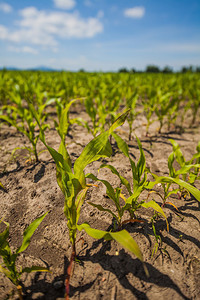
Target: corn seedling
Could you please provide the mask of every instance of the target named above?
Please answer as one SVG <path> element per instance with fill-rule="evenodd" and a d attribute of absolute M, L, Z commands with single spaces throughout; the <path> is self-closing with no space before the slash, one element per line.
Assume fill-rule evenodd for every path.
<path fill-rule="evenodd" d="M 147 121 L 146 126 L 146 136 L 148 136 L 149 132 L 149 128 L 152 123 L 156 120 L 153 119 L 153 115 L 155 111 L 157 105 L 156 88 L 150 85 L 146 85 L 148 86 L 144 86 L 143 89 L 142 94 L 143 92 L 142 102 L 143 108 L 143 112 L 145 116 Z"/>
<path fill-rule="evenodd" d="M 191 82 L 188 89 L 189 98 L 190 100 L 189 102 L 191 103 L 190 108 L 191 108 L 193 117 L 191 122 L 190 127 L 194 126 L 197 118 L 200 104 L 200 81 L 198 80 L 199 81 L 194 81 L 191 85 Z"/>
<path fill-rule="evenodd" d="M 152 253 L 152 257 L 157 254 L 158 250 L 159 250 L 163 258 L 163 254 L 166 254 L 170 259 L 170 256 L 167 250 L 166 249 L 166 245 L 164 248 L 163 245 L 162 238 L 160 234 L 157 233 L 155 224 L 157 219 L 158 219 L 159 215 L 155 212 L 152 218 L 151 219 L 151 223 L 153 232 L 155 239 L 155 243 L 153 247 Z"/>
<path fill-rule="evenodd" d="M 20 281 L 21 275 L 24 273 L 39 272 L 48 272 L 50 271 L 46 268 L 38 266 L 34 266 L 22 268 L 22 266 L 19 271 L 16 265 L 16 261 L 19 255 L 29 246 L 31 237 L 44 218 L 47 214 L 46 212 L 45 214 L 41 216 L 32 222 L 24 232 L 23 234 L 23 238 L 21 246 L 13 253 L 11 250 L 8 240 L 9 238 L 9 223 L 8 223 L 4 221 L 2 222 L 6 225 L 6 229 L 1 233 L 0 234 L 0 256 L 2 257 L 3 261 L 3 262 L 0 266 L 0 272 L 4 274 L 16 287 L 18 292 L 19 298 L 21 300 L 23 299 L 22 291 L 22 287 Z"/>
<path fill-rule="evenodd" d="M 160 126 L 158 132 L 161 133 L 162 128 L 164 124 L 164 118 L 168 116 L 169 116 L 168 121 L 168 131 L 170 128 L 170 123 L 174 122 L 173 118 L 176 118 L 176 114 L 175 116 L 174 113 L 177 109 L 178 102 L 176 98 L 172 98 L 172 93 L 170 92 L 162 92 L 161 89 L 158 88 L 157 93 L 157 98 L 158 104 L 155 108 L 155 112 L 158 118 L 159 123 L 160 121 Z"/>
<path fill-rule="evenodd" d="M 152 257 L 157 254 L 158 249 L 161 247 L 162 247 L 162 240 L 160 236 L 160 234 L 159 236 L 156 232 L 155 223 L 154 225 L 155 220 L 157 217 L 157 216 L 155 213 L 154 215 L 151 219 L 152 227 L 156 242 L 155 242 L 152 252 Z"/>
<path fill-rule="evenodd" d="M 170 138 L 170 142 L 171 142 L 173 147 L 173 151 L 170 155 L 168 159 L 168 163 L 169 173 L 171 177 L 179 178 L 181 176 L 183 180 L 187 182 L 192 185 L 194 185 L 195 181 L 199 178 L 200 162 L 200 141 L 196 148 L 197 151 L 189 161 L 186 161 L 184 156 L 177 142 L 171 139 Z M 173 163 L 175 159 L 178 163 L 180 167 L 180 169 L 179 170 L 175 170 L 174 166 L 173 168 Z M 184 191 L 186 190 L 183 188 L 181 186 L 179 191 L 181 196 L 185 194 Z"/>
<path fill-rule="evenodd" d="M 102 131 L 102 125 L 98 116 L 98 107 L 96 102 L 90 97 L 92 96 L 88 96 L 85 101 L 85 105 L 86 111 L 90 118 L 92 122 L 92 128 L 87 121 L 86 123 L 85 121 L 85 127 L 87 128 L 88 132 L 93 133 L 91 134 L 95 137 L 97 134 L 98 133 Z M 103 105 L 102 108 L 103 110 Z"/>
<path fill-rule="evenodd" d="M 163 188 L 164 194 L 158 193 L 161 198 L 162 198 L 163 202 L 163 207 L 165 204 L 167 199 L 170 195 L 178 192 L 182 187 L 189 192 L 200 202 L 200 191 L 196 188 L 184 180 L 178 178 L 178 174 L 185 174 L 185 168 L 181 169 L 176 176 L 174 176 L 172 166 L 172 160 L 170 155 L 168 162 L 170 173 L 170 177 L 160 176 L 160 177 L 152 173 L 146 167 L 146 162 L 143 150 L 140 142 L 138 138 L 137 139 L 138 144 L 140 151 L 140 157 L 137 166 L 130 157 L 127 144 L 117 135 L 114 133 L 112 134 L 116 141 L 119 149 L 123 152 L 125 156 L 129 158 L 132 170 L 133 182 L 133 193 L 130 189 L 130 185 L 127 180 L 117 174 L 117 170 L 112 167 L 114 166 L 106 166 L 115 174 L 120 178 L 122 184 L 125 185 L 130 195 L 126 202 L 127 203 L 131 204 L 131 209 L 133 212 L 135 207 L 137 208 L 137 201 L 139 196 L 143 190 L 148 189 L 152 189 L 156 184 L 160 183 Z M 155 179 L 156 180 L 152 182 L 147 180 L 147 172 L 150 172 Z M 179 189 L 170 190 L 170 186 L 175 183 L 179 185 Z M 198 159 L 199 153 L 193 156 Z M 193 165 L 193 167 L 198 167 L 198 165 Z M 144 203 L 143 206 L 148 204 L 149 203 Z M 170 204 L 174 205 L 170 201 Z"/>
<path fill-rule="evenodd" d="M 175 178 L 168 176 L 160 176 L 160 177 L 155 174 L 151 173 L 155 180 L 156 181 L 149 181 L 147 185 L 146 184 L 146 188 L 151 190 L 153 189 L 155 185 L 159 184 L 163 187 L 164 195 L 163 197 L 162 194 L 155 191 L 161 198 L 163 201 L 163 205 L 161 206 L 165 206 L 166 203 L 168 203 L 172 205 L 177 209 L 177 208 L 174 204 L 170 202 L 166 202 L 167 198 L 171 196 L 170 195 L 178 192 L 182 188 L 190 193 L 199 201 L 200 201 L 200 191 L 196 188 L 187 182 L 186 182 L 183 180 L 176 177 Z M 172 184 L 176 184 L 180 187 L 179 188 L 171 190 L 170 191 L 170 187 Z"/>
<path fill-rule="evenodd" d="M 76 240 L 77 230 L 84 230 L 91 236 L 98 239 L 103 238 L 107 240 L 114 239 L 120 243 L 123 246 L 135 254 L 139 259 L 143 260 L 142 255 L 136 243 L 127 232 L 111 233 L 91 228 L 89 224 L 85 223 L 78 225 L 82 205 L 83 205 L 87 191 L 92 185 L 86 183 L 87 174 L 84 174 L 84 170 L 87 165 L 103 157 L 109 157 L 112 153 L 112 149 L 108 139 L 110 134 L 119 126 L 123 124 L 127 116 L 128 112 L 126 112 L 115 121 L 108 131 L 106 131 L 95 138 L 88 143 L 80 155 L 76 160 L 73 167 L 72 166 L 70 157 L 62 140 L 58 151 L 48 146 L 45 140 L 44 130 L 40 127 L 40 138 L 49 151 L 56 164 L 57 172 L 57 182 L 65 197 L 64 212 L 67 219 L 67 224 L 69 231 L 69 236 L 72 247 L 71 257 L 67 271 L 67 278 L 65 283 L 66 287 L 66 299 L 69 299 L 69 284 L 73 263 L 76 257 Z M 39 120 L 35 111 L 35 116 L 39 126 L 40 126 Z"/>
<path fill-rule="evenodd" d="M 39 161 L 37 149 L 37 143 L 39 138 L 39 134 L 35 134 L 37 133 L 35 131 L 37 123 L 34 119 L 33 115 L 28 102 L 22 100 L 19 94 L 14 94 L 14 93 L 10 95 L 13 96 L 13 100 L 14 104 L 12 105 L 7 105 L 2 108 L 6 111 L 7 115 L 0 115 L 0 119 L 6 122 L 17 129 L 17 131 L 21 132 L 23 134 L 28 138 L 30 143 L 31 143 L 32 147 L 22 147 L 25 149 L 30 153 L 30 158 L 33 153 L 36 162 L 38 162 Z M 43 111 L 46 105 L 48 105 L 48 101 L 44 104 L 39 106 L 38 109 L 38 114 L 44 131 L 48 126 L 49 125 L 43 124 L 42 124 L 45 118 Z M 20 148 L 16 147 L 14 151 Z"/>
<path fill-rule="evenodd" d="M 126 103 L 126 107 L 131 110 L 130 111 L 129 116 L 127 118 L 128 123 L 129 127 L 129 142 L 132 139 L 133 123 L 136 118 L 136 117 L 139 113 L 140 112 L 136 112 L 136 106 L 138 98 L 138 92 L 136 89 L 134 93 L 131 92 L 131 90 L 129 90 L 129 94 L 127 94 Z"/>
<path fill-rule="evenodd" d="M 78 100 L 82 100 L 85 98 L 75 99 L 71 100 L 70 102 L 66 104 L 66 106 L 61 102 L 61 98 L 57 98 L 59 99 L 55 99 L 57 113 L 58 121 L 54 120 L 55 128 L 57 131 L 63 143 L 65 144 L 65 139 L 69 129 L 70 125 L 77 123 L 78 124 L 83 126 L 85 124 L 83 120 L 80 118 L 76 118 L 70 119 L 69 116 L 69 110 L 72 104 L 73 104 Z"/>
<path fill-rule="evenodd" d="M 111 214 L 116 220 L 118 224 L 118 228 L 121 228 L 122 225 L 129 222 L 141 222 L 135 218 L 135 212 L 141 207 L 148 208 L 152 208 L 159 213 L 164 217 L 167 223 L 167 229 L 168 227 L 168 223 L 165 215 L 162 209 L 156 202 L 152 200 L 146 203 L 143 201 L 139 201 L 139 197 L 146 187 L 147 181 L 146 161 L 142 147 L 138 137 L 137 140 L 140 151 L 140 157 L 137 166 L 133 161 L 130 156 L 128 146 L 123 139 L 113 132 L 112 134 L 116 141 L 119 149 L 123 152 L 125 156 L 129 158 L 130 164 L 132 169 L 133 185 L 133 189 L 127 179 L 120 175 L 116 168 L 111 165 L 102 164 L 100 168 L 106 168 L 110 169 L 113 174 L 117 175 L 120 180 L 121 184 L 125 186 L 130 196 L 127 198 L 121 193 L 121 189 L 117 188 L 114 190 L 108 181 L 99 179 L 94 176 L 95 175 L 90 175 L 90 178 L 101 181 L 106 187 L 108 196 L 114 203 L 116 207 L 117 213 L 116 215 L 112 210 L 104 208 L 102 205 L 90 202 L 88 203 L 101 211 L 105 211 Z M 122 221 L 122 218 L 125 211 L 128 211 L 130 215 L 130 219 Z M 125 204 L 122 206 L 120 206 L 120 197 L 124 200 Z"/>
<path fill-rule="evenodd" d="M 176 193 L 185 194 L 184 191 L 185 191 L 192 194 L 199 202 L 200 200 L 200 191 L 191 184 L 190 183 L 186 181 L 186 175 L 188 171 L 192 168 L 197 168 L 199 171 L 199 164 L 190 165 L 192 164 L 184 165 L 180 170 L 176 171 L 174 170 L 173 164 L 175 157 L 174 153 L 172 152 L 169 156 L 168 161 L 169 175 L 171 176 L 160 176 L 160 177 L 155 174 L 154 174 L 149 171 L 156 181 L 152 182 L 148 182 L 146 186 L 147 189 L 153 189 L 155 185 L 159 184 L 160 185 L 161 185 L 163 189 L 163 193 L 158 192 L 153 190 L 152 192 L 153 192 L 159 195 L 163 202 L 162 207 L 163 205 L 164 208 L 165 204 L 169 204 L 175 207 L 176 210 L 178 210 L 176 206 L 171 202 L 167 201 L 168 198 L 173 194 L 178 194 Z M 175 189 L 173 187 L 172 189 L 172 184 L 177 184 L 179 187 Z M 180 157 L 182 162 L 186 162 L 181 153 Z M 181 180 L 179 177 L 181 174 L 183 177 Z M 199 157 L 199 154 L 197 154 L 197 157 Z M 192 177 L 192 182 L 190 182 L 193 183 L 193 179 Z"/>

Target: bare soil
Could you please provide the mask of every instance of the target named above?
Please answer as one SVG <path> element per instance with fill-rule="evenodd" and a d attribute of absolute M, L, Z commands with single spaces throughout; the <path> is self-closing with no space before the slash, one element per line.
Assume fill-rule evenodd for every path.
<path fill-rule="evenodd" d="M 167 233 L 165 220 L 160 217 L 155 228 L 162 239 L 162 246 L 152 258 L 152 251 L 156 241 L 152 230 L 151 219 L 154 211 L 142 209 L 138 211 L 138 217 L 145 222 L 127 224 L 123 227 L 129 231 L 142 250 L 150 277 L 146 276 L 141 262 L 113 241 L 94 240 L 82 232 L 78 232 L 76 244 L 79 262 L 76 262 L 70 284 L 70 299 L 84 300 L 97 299 L 109 300 L 134 299 L 164 300 L 173 299 L 200 299 L 200 255 L 199 251 L 200 243 L 200 206 L 197 200 L 192 197 L 188 197 L 184 200 L 175 195 L 169 201 L 176 205 L 178 211 L 171 205 L 167 204 L 164 208 L 170 227 Z M 41 154 L 39 163 L 31 163 L 26 159 L 27 151 L 23 149 L 17 151 L 16 159 L 11 159 L 11 152 L 16 147 L 30 146 L 27 139 L 11 127 L 1 123 L 0 132 L 0 180 L 8 191 L 0 190 L 1 203 L 0 218 L 10 223 L 10 245 L 15 249 L 21 245 L 23 232 L 33 220 L 44 213 L 49 212 L 34 234 L 28 249 L 19 257 L 18 266 L 40 265 L 49 267 L 52 273 L 34 273 L 22 276 L 24 299 L 44 299 L 49 300 L 64 299 L 64 282 L 71 252 L 66 221 L 63 211 L 64 198 L 57 184 L 55 163 L 46 151 Z M 167 160 L 172 148 L 169 138 L 176 140 L 180 145 L 186 159 L 191 158 L 200 139 L 199 126 L 188 128 L 187 123 L 183 132 L 172 131 L 158 135 L 156 121 L 150 128 L 150 134 L 147 138 L 145 131 L 145 118 L 139 117 L 136 122 L 137 128 L 135 132 L 141 141 L 146 158 L 147 164 L 151 171 L 159 175 L 168 175 L 168 169 Z M 109 214 L 100 212 L 88 204 L 88 200 L 101 204 L 108 208 L 114 209 L 113 202 L 107 198 L 105 187 L 99 182 L 97 187 L 93 187 L 89 191 L 81 212 L 80 223 L 87 222 L 94 228 L 108 230 L 112 228 L 113 220 Z M 73 125 L 67 138 L 69 152 L 73 162 L 79 156 L 83 148 L 93 137 L 85 129 L 77 125 Z M 104 160 L 117 168 L 119 172 L 131 182 L 131 170 L 128 159 L 116 149 L 117 145 L 113 144 L 113 157 Z M 103 161 L 98 161 L 88 166 L 86 172 L 92 172 L 102 178 L 109 180 L 114 188 L 120 185 L 118 178 L 107 169 L 102 169 L 98 174 L 98 169 Z M 18 299 L 12 284 L 4 275 L 0 273 L 0 299 Z M 131 155 L 137 161 L 139 157 L 139 151 L 136 140 L 128 141 L 128 127 L 126 123 L 117 131 L 128 143 Z M 46 131 L 48 144 L 58 149 L 60 140 L 54 128 Z M 151 196 L 161 205 L 161 200 L 153 193 Z M 43 143 L 38 142 L 38 151 L 44 149 Z M 80 115 L 86 119 L 86 114 L 80 111 Z M 145 193 L 140 197 L 148 197 Z M 200 187 L 198 181 L 196 187 Z M 0 228 L 2 232 L 2 223 Z"/>

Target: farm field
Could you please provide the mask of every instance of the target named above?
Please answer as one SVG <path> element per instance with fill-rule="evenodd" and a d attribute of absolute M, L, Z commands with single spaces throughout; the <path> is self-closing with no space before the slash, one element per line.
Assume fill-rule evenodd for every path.
<path fill-rule="evenodd" d="M 34 265 L 48 269 L 52 272 L 23 273 L 20 280 L 16 285 L 22 286 L 23 299 L 65 299 L 66 290 L 70 287 L 69 293 L 70 299 L 150 299 L 200 299 L 200 225 L 200 190 L 199 172 L 200 166 L 200 121 L 199 114 L 200 92 L 200 74 L 118 74 L 47 72 L 15 72 L 1 71 L 0 76 L 0 151 L 1 155 L 0 168 L 1 198 L 0 223 L 0 251 L 2 267 L 6 268 L 3 258 L 8 251 L 8 241 L 13 252 L 21 247 L 24 230 L 37 218 L 48 212 L 31 237 L 30 244 L 25 246 L 23 253 L 19 251 L 16 262 L 17 270 Z M 2 272 L 0 276 L 0 299 L 19 299 L 15 286 Z M 76 248 L 77 261 L 74 262 L 72 247 Z M 70 203 L 74 203 L 75 211 L 69 209 Z M 4 234 L 8 228 L 9 223 L 9 237 Z M 131 240 L 125 239 L 126 231 Z M 86 228 L 86 223 L 90 225 L 90 229 Z M 65 283 L 67 277 L 69 282 Z"/>

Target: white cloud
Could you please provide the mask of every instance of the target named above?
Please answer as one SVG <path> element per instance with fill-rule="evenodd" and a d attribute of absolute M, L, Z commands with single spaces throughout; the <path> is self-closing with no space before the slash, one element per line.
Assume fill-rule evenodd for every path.
<path fill-rule="evenodd" d="M 137 6 L 139 7 L 135 7 L 127 9 L 124 11 L 124 15 L 125 17 L 134 18 L 142 18 L 144 16 L 145 12 L 145 8 L 141 6 Z"/>
<path fill-rule="evenodd" d="M 99 12 L 98 10 L 97 18 L 99 18 L 99 19 L 104 17 L 104 13 L 101 9 Z"/>
<path fill-rule="evenodd" d="M 64 9 L 70 9 L 74 8 L 76 4 L 75 0 L 54 0 L 54 4 L 57 8 Z"/>
<path fill-rule="evenodd" d="M 85 6 L 91 7 L 93 4 L 90 0 L 85 0 L 84 3 Z"/>
<path fill-rule="evenodd" d="M 182 43 L 176 44 L 178 43 L 174 43 L 170 44 L 162 45 L 160 48 L 161 50 L 166 52 L 183 53 L 200 53 L 200 44 L 196 43 Z"/>
<path fill-rule="evenodd" d="M 4 2 L 1 2 L 0 5 L 0 11 L 3 11 L 5 13 L 10 13 L 12 11 L 12 7 L 8 4 Z"/>
<path fill-rule="evenodd" d="M 1 25 L 0 26 L 0 39 L 4 40 L 5 39 L 6 39 L 8 32 L 7 28 L 5 26 Z"/>
<path fill-rule="evenodd" d="M 19 47 L 14 47 L 12 46 L 8 48 L 9 51 L 19 53 L 25 53 L 34 54 L 34 55 L 38 54 L 38 51 L 35 49 L 31 47 L 27 46 Z"/>
<path fill-rule="evenodd" d="M 92 38 L 97 34 L 103 31 L 103 26 L 98 18 L 90 18 L 84 19 L 80 17 L 79 13 L 52 12 L 48 12 L 44 10 L 38 10 L 34 7 L 28 7 L 20 11 L 21 20 L 17 22 L 19 29 L 15 30 L 9 30 L 4 26 L 0 25 L 0 39 L 6 40 L 17 43 L 26 43 L 44 46 L 54 46 L 58 45 L 57 39 L 60 38 L 64 39 L 71 38 Z"/>

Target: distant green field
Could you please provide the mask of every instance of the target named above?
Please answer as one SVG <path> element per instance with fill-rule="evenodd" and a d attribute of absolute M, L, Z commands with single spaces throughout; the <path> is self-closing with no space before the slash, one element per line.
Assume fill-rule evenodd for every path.
<path fill-rule="evenodd" d="M 193 116 L 191 124 L 195 123 L 200 104 L 200 75 L 196 73 L 155 74 L 151 73 L 92 73 L 80 72 L 76 73 L 70 72 L 51 72 L 29 71 L 10 71 L 2 70 L 0 73 L 0 104 L 3 105 L 14 103 L 17 97 L 38 106 L 47 103 L 60 103 L 60 108 L 65 106 L 71 99 L 82 98 L 82 102 L 88 115 L 92 122 L 92 128 L 86 123 L 82 122 L 94 136 L 104 130 L 107 125 L 111 124 L 118 115 L 127 109 L 131 110 L 128 120 L 130 128 L 130 137 L 135 116 L 139 113 L 144 114 L 147 120 L 147 133 L 149 126 L 156 117 L 160 123 L 160 132 L 166 120 L 169 124 L 176 124 L 177 117 L 181 108 L 182 114 L 182 121 L 177 125 L 182 126 L 186 112 L 190 110 Z"/>

